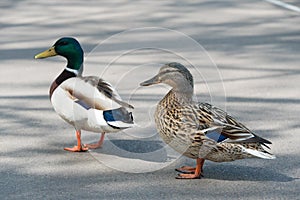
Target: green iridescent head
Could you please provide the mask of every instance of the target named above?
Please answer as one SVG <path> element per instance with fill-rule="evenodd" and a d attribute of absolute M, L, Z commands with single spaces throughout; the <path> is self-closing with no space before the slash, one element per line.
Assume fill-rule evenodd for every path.
<path fill-rule="evenodd" d="M 80 44 L 79 43 L 76 39 L 69 37 L 63 37 L 56 41 L 54 45 L 50 48 L 40 53 L 35 56 L 35 59 L 40 59 L 54 56 L 59 55 L 64 57 L 68 60 L 67 68 L 76 70 L 80 70 L 82 67 L 84 55 L 83 51 Z"/>

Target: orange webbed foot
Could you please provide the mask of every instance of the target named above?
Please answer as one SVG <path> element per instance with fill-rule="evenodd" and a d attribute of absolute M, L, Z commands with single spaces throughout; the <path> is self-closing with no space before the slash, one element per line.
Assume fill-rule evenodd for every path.
<path fill-rule="evenodd" d="M 175 171 L 185 174 L 191 174 L 195 173 L 196 168 L 194 167 L 186 166 L 182 166 L 182 167 L 175 169 Z"/>
<path fill-rule="evenodd" d="M 88 151 L 88 148 L 87 147 L 83 147 L 81 144 L 81 132 L 80 130 L 76 130 L 77 146 L 72 147 L 74 148 L 70 148 L 68 147 L 64 148 L 64 150 L 72 152 L 84 152 Z"/>
<path fill-rule="evenodd" d="M 202 171 L 203 165 L 205 160 L 201 158 L 197 158 L 197 164 L 195 168 L 194 167 L 184 166 L 180 168 L 179 168 L 175 170 L 180 172 L 182 173 L 177 175 L 176 179 L 200 179 L 202 175 Z"/>
<path fill-rule="evenodd" d="M 200 174 L 201 175 L 197 175 L 195 173 L 191 174 L 178 174 L 178 176 L 174 178 L 179 179 L 200 179 L 202 175 Z"/>
<path fill-rule="evenodd" d="M 101 148 L 104 140 L 105 133 L 102 133 L 98 142 L 97 143 L 89 144 L 84 144 L 84 147 L 91 149 L 94 149 Z"/>
<path fill-rule="evenodd" d="M 77 146 L 75 146 L 71 148 L 68 147 L 64 148 L 64 150 L 72 152 L 84 152 L 88 151 L 88 148 L 86 147 L 79 146 L 81 147 Z"/>
<path fill-rule="evenodd" d="M 89 149 L 97 149 L 102 147 L 102 143 L 100 146 L 98 143 L 95 143 L 91 144 L 84 144 L 84 148 L 85 147 Z"/>

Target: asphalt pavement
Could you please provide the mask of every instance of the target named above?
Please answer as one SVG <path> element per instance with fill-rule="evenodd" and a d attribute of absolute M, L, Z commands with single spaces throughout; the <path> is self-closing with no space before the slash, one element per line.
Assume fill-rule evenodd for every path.
<path fill-rule="evenodd" d="M 253 0 L 249 1 L 230 0 L 226 1 L 73 1 L 35 1 L 31 0 L 17 1 L 6 1 L 0 3 L 1 16 L 0 23 L 0 189 L 1 199 L 218 199 L 299 199 L 300 177 L 299 120 L 300 98 L 300 57 L 300 14 L 264 1 Z M 204 178 L 195 180 L 176 180 L 175 168 L 184 165 L 195 165 L 195 161 L 181 156 L 165 145 L 156 132 L 153 120 L 153 113 L 156 104 L 170 88 L 162 85 L 144 88 L 140 87 L 139 83 L 155 75 L 162 64 L 173 61 L 180 62 L 190 69 L 195 79 L 195 100 L 209 102 L 226 110 L 245 124 L 256 133 L 272 142 L 271 151 L 278 157 L 274 160 L 250 159 L 225 163 L 215 163 L 207 161 L 204 166 Z M 72 153 L 64 151 L 63 147 L 72 147 L 76 142 L 74 129 L 58 117 L 54 111 L 49 100 L 48 93 L 50 84 L 65 66 L 65 60 L 58 57 L 41 60 L 33 60 L 34 55 L 50 47 L 61 36 L 72 36 L 77 38 L 85 51 L 85 75 L 98 75 L 112 83 L 124 100 L 136 106 L 133 112 L 137 126 L 120 133 L 108 134 L 102 148 L 84 153 Z M 96 142 L 101 135 L 83 131 L 83 143 Z M 296 6 L 300 5 L 298 1 L 285 1 Z"/>

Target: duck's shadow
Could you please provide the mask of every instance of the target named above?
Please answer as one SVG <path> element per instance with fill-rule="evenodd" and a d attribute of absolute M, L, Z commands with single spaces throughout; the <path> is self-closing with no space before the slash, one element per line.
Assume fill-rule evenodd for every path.
<path fill-rule="evenodd" d="M 282 182 L 288 182 L 300 179 L 299 177 L 292 177 L 288 175 L 290 170 L 295 170 L 290 168 L 300 166 L 296 164 L 298 159 L 292 159 L 289 157 L 282 156 L 284 157 L 278 157 L 274 160 L 252 159 L 248 159 L 235 161 L 227 163 L 215 163 L 210 161 L 206 161 L 203 168 L 203 174 L 205 179 L 225 180 L 230 181 L 259 181 Z M 289 162 L 285 161 L 289 159 Z M 285 162 L 285 165 L 281 164 Z M 189 164 L 192 162 L 188 162 Z"/>
<path fill-rule="evenodd" d="M 287 182 L 300 179 L 288 176 L 288 175 L 287 166 L 290 168 L 294 166 L 298 166 L 296 162 L 300 158 L 291 158 L 291 156 L 282 156 L 273 160 L 251 159 L 236 161 L 228 163 L 216 163 L 207 161 L 204 166 L 204 178 L 207 179 L 226 180 L 231 181 L 262 181 L 283 182 Z M 162 142 L 153 140 L 149 141 L 137 140 L 110 140 L 110 142 L 106 142 L 103 148 L 92 151 L 94 155 L 99 156 L 105 154 L 119 157 L 133 162 L 137 160 L 156 163 L 163 163 L 167 162 L 172 163 L 169 167 L 171 169 L 186 164 L 193 166 L 196 161 L 182 157 L 174 152 Z M 281 164 L 285 162 L 285 165 Z M 287 172 L 287 173 L 280 173 L 282 172 Z"/>
<path fill-rule="evenodd" d="M 262 181 L 283 182 L 287 182 L 295 180 L 300 178 L 294 178 L 282 173 L 279 173 L 277 169 L 276 168 L 272 169 L 270 169 L 267 167 L 261 166 L 263 167 L 254 167 L 245 165 L 243 166 L 239 165 L 237 166 L 233 164 L 231 165 L 215 165 L 213 164 L 208 167 L 204 167 L 204 177 L 208 179 L 226 180 L 231 181 Z"/>
<path fill-rule="evenodd" d="M 120 158 L 135 161 L 133 160 L 138 160 L 157 163 L 161 163 L 168 162 L 172 159 L 176 159 L 180 154 L 175 155 L 176 153 L 165 144 L 161 141 L 157 140 L 118 140 L 114 139 L 108 141 L 106 140 L 102 148 L 89 151 L 95 156 L 100 156 L 104 154 L 109 155 L 120 157 Z"/>

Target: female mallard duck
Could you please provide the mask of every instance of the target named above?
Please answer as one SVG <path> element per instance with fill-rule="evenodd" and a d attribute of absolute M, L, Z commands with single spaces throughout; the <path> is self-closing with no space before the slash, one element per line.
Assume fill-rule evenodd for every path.
<path fill-rule="evenodd" d="M 193 94 L 193 78 L 190 72 L 182 65 L 178 63 L 169 63 L 162 67 L 157 75 L 141 84 L 141 86 L 147 86 L 160 83 L 169 84 L 172 88 L 169 92 L 159 103 L 156 109 L 155 116 L 155 122 L 159 133 L 163 140 L 178 152 L 186 156 L 197 160 L 196 168 L 185 166 L 175 170 L 181 172 L 177 178 L 187 179 L 200 178 L 205 159 L 217 162 L 232 161 L 238 159 L 251 158 L 255 157 L 267 159 L 272 159 L 276 158 L 262 147 L 267 144 L 271 144 L 271 142 L 256 135 L 241 123 L 236 120 L 224 111 L 207 103 L 201 103 L 193 102 L 192 98 Z"/>
<path fill-rule="evenodd" d="M 67 60 L 67 66 L 51 85 L 49 93 L 51 102 L 58 115 L 71 125 L 73 125 L 76 131 L 77 145 L 72 148 L 63 148 L 66 150 L 76 152 L 86 151 L 90 148 L 98 148 L 102 145 L 104 138 L 106 132 L 116 132 L 133 126 L 133 120 L 131 112 L 128 112 L 125 108 L 133 108 L 132 106 L 122 101 L 118 94 L 111 85 L 102 79 L 94 76 L 90 76 L 82 77 L 84 53 L 78 41 L 73 38 L 65 37 L 60 39 L 49 49 L 36 55 L 35 59 L 44 58 L 59 55 L 65 57 Z M 84 145 L 81 144 L 81 130 L 83 130 L 102 133 L 100 139 L 97 143 Z"/>

